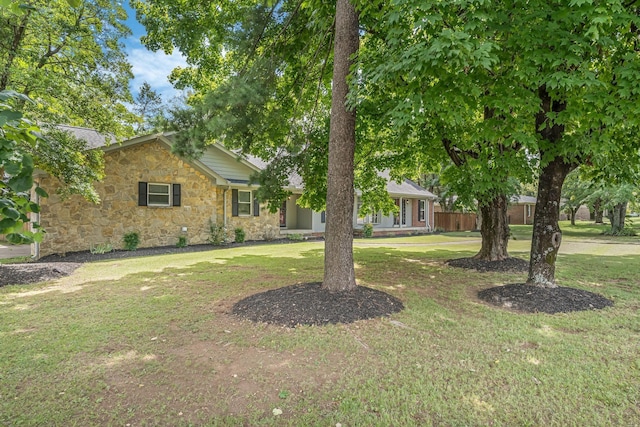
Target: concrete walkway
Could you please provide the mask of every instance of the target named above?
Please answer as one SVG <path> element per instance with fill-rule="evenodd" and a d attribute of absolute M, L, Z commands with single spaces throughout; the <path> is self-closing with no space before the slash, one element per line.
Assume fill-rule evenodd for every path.
<path fill-rule="evenodd" d="M 0 242 L 0 259 L 17 257 L 30 256 L 31 254 L 31 249 L 30 245 L 8 245 Z"/>

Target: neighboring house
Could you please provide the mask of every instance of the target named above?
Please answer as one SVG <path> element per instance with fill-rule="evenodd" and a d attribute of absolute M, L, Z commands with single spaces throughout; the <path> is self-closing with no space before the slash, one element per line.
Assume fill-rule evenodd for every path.
<path fill-rule="evenodd" d="M 46 231 L 43 241 L 33 247 L 35 257 L 87 250 L 107 243 L 121 249 L 124 235 L 131 232 L 139 233 L 140 247 L 175 246 L 180 236 L 186 236 L 189 244 L 206 243 L 210 236 L 210 223 L 223 226 L 231 232 L 238 227 L 244 229 L 247 240 L 273 239 L 288 233 L 323 234 L 326 219 L 323 212 L 316 212 L 296 206 L 295 202 L 302 193 L 302 187 L 293 183 L 289 188 L 294 194 L 284 203 L 281 212 L 272 214 L 254 198 L 256 186 L 249 183 L 250 176 L 265 165 L 259 161 L 252 162 L 218 144 L 210 145 L 199 160 L 185 160 L 172 153 L 170 135 L 160 134 L 142 136 L 117 144 L 110 144 L 102 135 L 89 129 L 68 127 L 65 128 L 86 141 L 90 148 L 104 150 L 105 178 L 94 185 L 102 201 L 96 205 L 76 195 L 63 200 L 55 191 L 60 185 L 57 179 L 43 172 L 36 174 L 35 181 L 49 193 L 49 197 L 40 199 L 41 211 L 36 219 Z M 354 227 L 359 228 L 366 222 L 372 222 L 377 232 L 426 232 L 433 228 L 433 195 L 410 181 L 406 180 L 400 184 L 390 181 L 387 188 L 400 207 L 400 215 L 392 216 L 374 215 L 368 218 L 358 218 L 354 213 Z M 359 198 L 355 197 L 354 210 L 358 207 Z"/>
<path fill-rule="evenodd" d="M 577 221 L 591 221 L 591 213 L 587 205 L 581 205 L 576 212 L 575 219 Z M 561 211 L 559 219 L 562 220 L 570 220 L 571 217 L 570 214 L 565 211 Z"/>
<path fill-rule="evenodd" d="M 387 179 L 387 191 L 398 207 L 398 213 L 385 215 L 381 212 L 361 217 L 357 214 L 362 204 L 360 191 L 356 189 L 356 196 L 354 202 L 354 213 L 353 218 L 355 231 L 361 230 L 366 223 L 372 223 L 374 234 L 422 233 L 432 231 L 434 222 L 433 211 L 434 195 L 411 181 L 406 179 L 400 183 L 391 180 L 387 172 L 382 172 L 381 176 Z M 279 222 L 282 234 L 305 234 L 320 235 L 324 233 L 327 218 L 324 212 L 317 212 L 298 206 L 297 201 L 302 195 L 303 189 L 299 181 L 294 179 L 293 185 L 288 188 L 293 194 L 281 205 Z"/>
<path fill-rule="evenodd" d="M 533 224 L 536 201 L 536 197 L 520 195 L 511 197 L 511 202 L 508 208 L 507 215 L 509 224 L 520 225 Z"/>

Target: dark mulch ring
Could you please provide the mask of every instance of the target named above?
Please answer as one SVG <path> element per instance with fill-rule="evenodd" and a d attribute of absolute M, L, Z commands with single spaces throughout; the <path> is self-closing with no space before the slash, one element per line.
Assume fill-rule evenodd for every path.
<path fill-rule="evenodd" d="M 300 325 L 321 325 L 343 323 L 350 323 L 355 321 L 385 316 L 401 311 L 404 307 L 400 300 L 386 293 L 359 285 L 354 291 L 332 293 L 321 289 L 321 282 L 298 284 L 276 289 L 252 295 L 236 303 L 232 309 L 232 314 L 257 322 L 262 322 L 293 327 Z"/>
<path fill-rule="evenodd" d="M 488 261 L 471 258 L 461 258 L 448 260 L 446 263 L 450 266 L 459 268 L 472 269 L 481 272 L 527 272 L 529 267 L 529 262 L 519 258 L 511 257 L 504 260 L 498 261 Z"/>
<path fill-rule="evenodd" d="M 601 295 L 587 291 L 568 287 L 545 288 L 523 284 L 510 284 L 503 286 L 494 287 L 479 292 L 477 297 L 490 304 L 505 308 L 518 310 L 531 313 L 541 312 L 550 314 L 577 311 L 602 309 L 606 307 L 613 306 L 613 302 Z"/>

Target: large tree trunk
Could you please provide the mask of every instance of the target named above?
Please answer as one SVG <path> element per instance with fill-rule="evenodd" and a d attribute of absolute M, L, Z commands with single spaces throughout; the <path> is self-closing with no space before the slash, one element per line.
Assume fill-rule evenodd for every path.
<path fill-rule="evenodd" d="M 614 235 L 620 234 L 623 230 L 625 225 L 625 221 L 627 205 L 627 202 L 615 204 L 610 214 L 611 228 L 611 234 Z"/>
<path fill-rule="evenodd" d="M 561 190 L 564 181 L 569 172 L 574 169 L 573 165 L 565 163 L 562 158 L 556 158 L 544 168 L 540 174 L 534 220 L 530 259 L 529 276 L 526 284 L 551 288 L 556 287 L 555 278 L 555 264 L 562 237 L 561 231 L 558 224 L 560 211 Z"/>
<path fill-rule="evenodd" d="M 482 242 L 480 251 L 473 258 L 489 261 L 499 261 L 509 258 L 507 247 L 509 239 L 510 230 L 508 224 L 508 218 L 507 214 L 508 202 L 506 195 L 498 195 L 488 202 L 480 203 L 481 229 Z"/>
<path fill-rule="evenodd" d="M 334 63 L 332 89 L 332 101 L 330 122 L 329 155 L 327 183 L 326 227 L 325 240 L 325 262 L 323 288 L 332 292 L 352 290 L 356 288 L 353 254 L 354 167 L 355 139 L 355 126 L 356 114 L 355 110 L 347 110 L 346 103 L 348 88 L 347 79 L 354 54 L 359 50 L 359 36 L 358 15 L 353 5 L 347 0 L 337 0 L 335 26 Z"/>
<path fill-rule="evenodd" d="M 570 163 L 566 163 L 562 157 L 556 157 L 542 169 L 539 178 L 531 247 L 529 272 L 527 284 L 536 286 L 552 288 L 556 287 L 555 278 L 555 264 L 562 237 L 561 231 L 558 224 L 560 212 L 561 190 L 566 177 L 577 165 Z M 566 102 L 553 100 L 546 89 L 546 86 L 541 86 L 538 91 L 541 107 L 535 118 L 537 131 L 543 141 L 551 146 L 561 144 L 565 126 L 550 121 L 551 116 L 566 109 Z M 540 158 L 544 158 L 544 152 L 540 149 Z"/>

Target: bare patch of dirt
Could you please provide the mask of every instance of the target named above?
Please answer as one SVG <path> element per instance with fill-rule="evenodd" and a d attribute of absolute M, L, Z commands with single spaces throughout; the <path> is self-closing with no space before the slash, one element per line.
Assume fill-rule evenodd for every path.
<path fill-rule="evenodd" d="M 0 264 L 0 286 L 35 283 L 58 279 L 58 278 L 70 275 L 70 274 L 83 264 L 78 263 L 24 263 L 20 264 Z"/>
<path fill-rule="evenodd" d="M 105 414 L 116 413 L 123 404 L 132 415 L 126 419 L 133 425 L 157 424 L 156 413 L 161 413 L 168 417 L 159 424 L 166 425 L 180 425 L 184 424 L 203 425 L 215 418 L 223 425 L 225 417 L 241 417 L 262 419 L 273 416 L 271 410 L 285 406 L 290 408 L 307 399 L 309 395 L 333 386 L 343 374 L 340 364 L 345 354 L 319 354 L 304 349 L 279 351 L 261 346 L 258 337 L 245 334 L 246 323 L 227 315 L 217 318 L 208 340 L 199 341 L 177 328 L 169 328 L 153 342 L 158 348 L 147 355 L 124 350 L 105 358 L 108 362 L 100 364 L 105 373 L 103 379 L 106 386 L 102 398 L 102 407 Z M 113 419 L 108 415 L 101 421 L 110 425 Z M 282 328 L 282 334 L 293 333 L 292 329 Z"/>
<path fill-rule="evenodd" d="M 496 261 L 488 261 L 472 258 L 463 258 L 448 260 L 447 265 L 454 267 L 475 270 L 481 272 L 527 272 L 529 267 L 529 262 L 519 258 L 511 257 L 504 260 Z"/>
<path fill-rule="evenodd" d="M 262 322 L 294 327 L 298 325 L 319 325 L 343 323 L 351 323 L 355 321 L 385 316 L 401 311 L 404 307 L 403 303 L 398 299 L 384 292 L 361 286 L 352 291 L 331 293 L 321 288 L 320 282 L 293 285 L 252 295 L 240 301 L 233 306 L 232 313 L 238 316 L 257 322 Z"/>
<path fill-rule="evenodd" d="M 523 284 L 509 284 L 483 290 L 478 293 L 478 298 L 490 304 L 504 308 L 533 313 L 541 312 L 550 314 L 567 312 L 602 309 L 613 305 L 612 301 L 601 295 L 587 291 L 568 287 L 545 288 Z"/>

